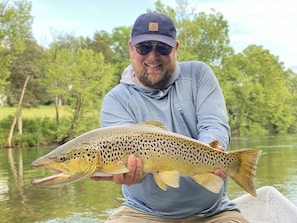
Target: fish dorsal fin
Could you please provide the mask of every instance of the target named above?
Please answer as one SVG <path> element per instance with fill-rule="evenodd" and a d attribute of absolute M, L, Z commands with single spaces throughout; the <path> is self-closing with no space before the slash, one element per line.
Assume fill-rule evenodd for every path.
<path fill-rule="evenodd" d="M 214 193 L 219 193 L 220 190 L 223 184 L 223 179 L 219 176 L 213 173 L 202 173 L 204 174 L 199 174 L 192 177 L 193 180 L 197 183 L 204 187 L 210 191 Z"/>
<path fill-rule="evenodd" d="M 103 166 L 99 168 L 98 172 L 110 174 L 120 174 L 129 172 L 129 170 L 122 162 L 118 162 L 116 163 L 112 163 L 104 165 Z"/>
<path fill-rule="evenodd" d="M 180 175 L 178 170 L 171 170 L 169 171 L 161 171 L 157 173 L 154 173 L 154 178 L 158 186 L 159 186 L 163 191 L 165 187 L 166 189 L 167 191 L 167 186 L 174 187 L 172 188 L 177 188 L 179 187 L 179 183 Z"/>
<path fill-rule="evenodd" d="M 158 127 L 164 130 L 169 131 L 163 123 L 159 121 L 148 121 L 140 123 L 140 125 L 148 125 Z"/>

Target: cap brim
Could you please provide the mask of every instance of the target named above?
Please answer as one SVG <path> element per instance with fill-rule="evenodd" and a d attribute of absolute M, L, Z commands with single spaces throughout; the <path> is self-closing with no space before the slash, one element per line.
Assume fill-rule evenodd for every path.
<path fill-rule="evenodd" d="M 144 34 L 136 36 L 131 39 L 132 43 L 132 45 L 135 45 L 141 42 L 148 41 L 155 41 L 162 42 L 172 47 L 176 47 L 176 40 L 170 37 L 158 34 Z"/>

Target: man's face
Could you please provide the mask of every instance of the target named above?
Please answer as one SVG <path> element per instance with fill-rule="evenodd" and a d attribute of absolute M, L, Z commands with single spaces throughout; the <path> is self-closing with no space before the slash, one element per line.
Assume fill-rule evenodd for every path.
<path fill-rule="evenodd" d="M 172 75 L 176 67 L 176 51 L 178 47 L 178 41 L 175 46 L 177 47 L 173 48 L 163 43 L 154 41 L 148 41 L 140 43 L 134 46 L 132 44 L 129 40 L 129 44 L 131 63 L 135 72 L 136 78 L 139 82 L 145 86 L 155 89 L 162 89 L 166 86 Z"/>

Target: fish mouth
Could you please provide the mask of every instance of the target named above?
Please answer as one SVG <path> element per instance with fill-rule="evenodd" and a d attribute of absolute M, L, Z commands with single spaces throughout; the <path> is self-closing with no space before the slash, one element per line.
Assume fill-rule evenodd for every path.
<path fill-rule="evenodd" d="M 63 182 L 63 179 L 68 178 L 68 180 L 71 176 L 63 171 L 56 169 L 51 168 L 47 166 L 34 166 L 33 164 L 34 167 L 41 168 L 49 169 L 55 172 L 55 173 L 49 176 L 43 178 L 35 179 L 34 179 L 30 182 L 34 185 L 41 186 L 47 186 L 45 187 L 54 186 L 59 186 L 55 184 L 57 184 L 62 180 Z"/>
<path fill-rule="evenodd" d="M 64 174 L 63 172 L 59 172 L 59 173 L 54 174 L 50 176 L 39 179 L 34 179 L 30 182 L 34 185 L 37 185 L 42 184 L 48 181 L 50 181 L 56 178 L 62 177 Z"/>
<path fill-rule="evenodd" d="M 79 158 L 65 158 L 65 155 L 61 156 L 56 154 L 49 156 L 47 155 L 39 158 L 31 163 L 32 167 L 39 168 L 43 168 L 48 169 L 55 172 L 49 176 L 38 179 L 34 179 L 30 182 L 34 185 L 41 187 L 55 187 L 60 186 L 81 180 L 90 176 L 96 172 L 97 165 L 97 159 L 91 163 L 89 159 Z"/>
<path fill-rule="evenodd" d="M 81 180 L 90 176 L 94 173 L 94 169 L 85 169 L 75 168 L 72 166 L 65 163 L 46 163 L 48 164 L 34 163 L 33 161 L 32 165 L 33 167 L 42 168 L 48 169 L 54 172 L 52 175 L 38 179 L 34 179 L 30 182 L 34 185 L 40 187 L 57 187 L 74 182 Z"/>
<path fill-rule="evenodd" d="M 77 181 L 83 178 L 84 174 L 84 172 L 79 171 L 71 166 L 64 162 L 59 163 L 57 162 L 48 162 L 47 160 L 41 159 L 36 159 L 31 165 L 36 168 L 48 169 L 49 170 L 54 173 L 49 173 L 50 176 L 43 177 L 38 179 L 34 179 L 31 181 L 32 185 L 40 187 L 57 187 Z"/>

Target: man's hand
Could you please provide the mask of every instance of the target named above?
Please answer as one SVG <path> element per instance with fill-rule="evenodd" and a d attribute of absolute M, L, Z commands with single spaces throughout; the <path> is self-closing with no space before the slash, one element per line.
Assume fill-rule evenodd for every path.
<path fill-rule="evenodd" d="M 142 163 L 140 158 L 135 157 L 135 155 L 129 155 L 127 165 L 127 167 L 129 170 L 130 171 L 124 174 L 117 174 L 113 175 L 113 181 L 118 184 L 124 184 L 130 186 L 130 185 L 139 183 L 142 179 L 144 175 L 142 168 Z"/>
<path fill-rule="evenodd" d="M 116 174 L 110 177 L 101 177 L 95 176 L 91 177 L 92 180 L 99 181 L 113 181 L 118 184 L 124 184 L 129 186 L 133 184 L 136 184 L 140 182 L 144 176 L 144 174 L 142 168 L 142 163 L 140 159 L 140 158 L 135 157 L 135 155 L 131 154 L 128 158 L 127 167 L 129 170 L 129 172 L 122 174 Z M 118 161 L 121 162 L 123 161 Z"/>
<path fill-rule="evenodd" d="M 227 176 L 222 170 L 218 169 L 217 169 L 214 171 L 215 174 L 223 178 L 224 180 Z M 216 149 L 221 151 L 225 151 L 225 150 L 222 146 L 218 145 L 217 144 Z"/>

